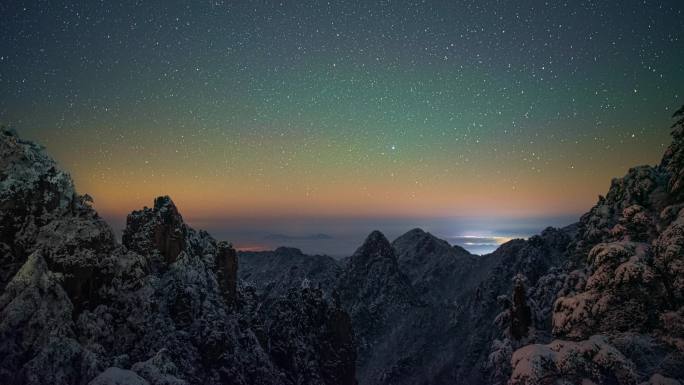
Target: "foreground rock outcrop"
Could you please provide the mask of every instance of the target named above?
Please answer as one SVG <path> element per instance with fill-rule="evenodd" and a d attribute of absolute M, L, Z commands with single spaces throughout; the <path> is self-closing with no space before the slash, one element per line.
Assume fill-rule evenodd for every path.
<path fill-rule="evenodd" d="M 152 207 L 130 213 L 121 243 L 117 243 L 111 230 L 90 205 L 90 197 L 77 195 L 69 175 L 60 170 L 39 146 L 5 131 L 0 134 L 0 272 L 0 384 L 354 384 L 356 355 L 349 316 L 340 307 L 310 290 L 296 291 L 268 311 L 253 311 L 261 306 L 249 296 L 250 288 L 238 288 L 238 262 L 236 252 L 228 243 L 218 242 L 205 232 L 195 230 L 186 224 L 170 197 L 158 197 Z M 282 357 L 296 358 L 296 362 L 285 362 Z"/>
<path fill-rule="evenodd" d="M 550 336 L 521 347 L 512 353 L 510 384 L 539 384 L 551 379 L 562 383 L 659 384 L 677 384 L 684 380 L 684 352 L 682 318 L 684 311 L 684 298 L 681 294 L 684 280 L 684 228 L 684 197 L 680 191 L 684 164 L 684 127 L 680 109 L 672 134 L 673 141 L 659 166 L 641 166 L 630 169 L 625 177 L 613 180 L 607 195 L 599 198 L 598 203 L 580 219 L 577 234 L 569 248 L 560 270 L 541 280 L 534 292 L 551 291 L 556 293 L 550 315 L 552 324 L 547 326 Z M 555 280 L 557 291 L 547 285 Z"/>

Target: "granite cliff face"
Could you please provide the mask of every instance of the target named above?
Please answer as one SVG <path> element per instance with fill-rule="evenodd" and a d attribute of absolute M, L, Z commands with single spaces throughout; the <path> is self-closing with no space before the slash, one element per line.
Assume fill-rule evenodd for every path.
<path fill-rule="evenodd" d="M 473 255 L 459 246 L 454 246 L 420 229 L 413 229 L 392 242 L 392 246 L 395 250 L 400 269 L 407 275 L 415 291 L 424 301 L 449 305 L 457 301 L 460 294 L 477 284 L 483 278 L 473 273 L 476 269 L 485 270 L 484 266 L 488 263 L 488 259 Z"/>
<path fill-rule="evenodd" d="M 355 351 L 349 317 L 342 309 L 311 290 L 295 291 L 267 311 L 254 311 L 260 307 L 248 287 L 240 289 L 237 284 L 238 261 L 235 250 L 227 243 L 214 240 L 208 233 L 195 230 L 185 224 L 178 210 L 169 197 L 156 198 L 153 207 L 130 213 L 121 243 L 117 243 L 110 228 L 91 207 L 89 197 L 77 195 L 69 176 L 60 170 L 38 145 L 19 139 L 13 132 L 1 132 L 0 138 L 0 265 L 2 273 L 0 301 L 0 384 L 355 384 Z"/>
<path fill-rule="evenodd" d="M 355 333 L 359 358 L 358 370 L 361 378 L 377 379 L 384 376 L 388 366 L 394 362 L 393 357 L 397 356 L 397 341 L 391 340 L 390 335 L 402 334 L 405 323 L 397 322 L 417 304 L 417 298 L 407 277 L 400 271 L 395 252 L 390 243 L 381 232 L 374 231 L 347 261 L 337 283 L 337 291 L 340 301 L 350 314 Z M 408 343 L 407 339 L 401 343 Z"/>

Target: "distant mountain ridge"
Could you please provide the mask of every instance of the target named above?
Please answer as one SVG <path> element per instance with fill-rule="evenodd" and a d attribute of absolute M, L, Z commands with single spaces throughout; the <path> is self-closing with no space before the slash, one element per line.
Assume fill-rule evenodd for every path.
<path fill-rule="evenodd" d="M 313 234 L 307 235 L 290 235 L 275 233 L 277 234 L 269 234 L 264 237 L 264 239 L 272 240 L 277 241 L 305 240 L 324 240 L 335 239 L 331 235 L 320 233 Z"/>
<path fill-rule="evenodd" d="M 528 240 L 514 240 L 505 244 L 495 253 L 484 256 L 475 256 L 459 246 L 454 246 L 420 229 L 413 229 L 390 243 L 382 233 L 376 231 L 370 234 L 353 256 L 341 261 L 323 256 L 307 256 L 297 249 L 280 248 L 270 252 L 239 253 L 242 263 L 249 266 L 239 274 L 243 281 L 271 282 L 259 290 L 265 301 L 282 296 L 287 292 L 304 284 L 323 288 L 327 295 L 336 297 L 350 314 L 355 330 L 359 355 L 358 370 L 360 384 L 411 384 L 428 379 L 430 383 L 487 383 L 484 375 L 489 353 L 489 344 L 481 341 L 493 341 L 498 331 L 493 321 L 502 310 L 499 297 L 510 293 L 516 272 L 523 272 L 535 281 L 554 264 L 558 264 L 576 229 L 572 226 L 562 230 L 550 229 Z M 273 271 L 279 272 L 279 279 L 271 275 Z M 321 271 L 336 272 L 320 276 Z"/>

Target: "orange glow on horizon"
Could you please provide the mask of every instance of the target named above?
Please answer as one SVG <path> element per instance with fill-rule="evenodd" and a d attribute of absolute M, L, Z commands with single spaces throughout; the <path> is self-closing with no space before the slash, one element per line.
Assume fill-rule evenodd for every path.
<path fill-rule="evenodd" d="M 541 183 L 521 183 L 516 190 L 497 182 L 478 184 L 447 184 L 413 192 L 402 191 L 399 183 L 388 185 L 378 184 L 370 186 L 335 185 L 321 186 L 314 195 L 285 189 L 279 190 L 277 185 L 268 190 L 256 191 L 250 188 L 239 189 L 221 185 L 200 188 L 196 186 L 180 183 L 175 187 L 170 184 L 160 187 L 142 184 L 131 194 L 131 189 L 104 184 L 95 184 L 84 190 L 94 197 L 96 207 L 101 213 L 111 216 L 124 216 L 131 211 L 151 205 L 155 197 L 162 195 L 170 195 L 183 215 L 189 218 L 269 217 L 288 216 L 315 217 L 361 217 L 380 216 L 384 217 L 479 216 L 491 216 L 502 215 L 514 217 L 546 216 L 584 213 L 595 203 L 598 194 L 590 184 L 555 184 L 546 180 Z"/>

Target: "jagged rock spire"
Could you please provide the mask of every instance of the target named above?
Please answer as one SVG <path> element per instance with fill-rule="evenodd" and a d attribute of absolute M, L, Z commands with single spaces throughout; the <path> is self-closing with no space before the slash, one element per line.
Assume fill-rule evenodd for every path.
<path fill-rule="evenodd" d="M 153 209 L 146 207 L 142 210 L 132 212 L 127 218 L 127 224 L 122 236 L 122 243 L 129 249 L 144 255 L 150 255 L 156 251 L 162 255 L 167 263 L 173 263 L 186 246 L 187 227 L 171 198 L 167 196 L 162 196 L 155 199 Z"/>
<path fill-rule="evenodd" d="M 379 231 L 375 230 L 368 235 L 363 244 L 359 247 L 351 258 L 352 261 L 356 262 L 360 262 L 379 257 L 385 257 L 395 259 L 393 249 L 388 239 Z"/>

